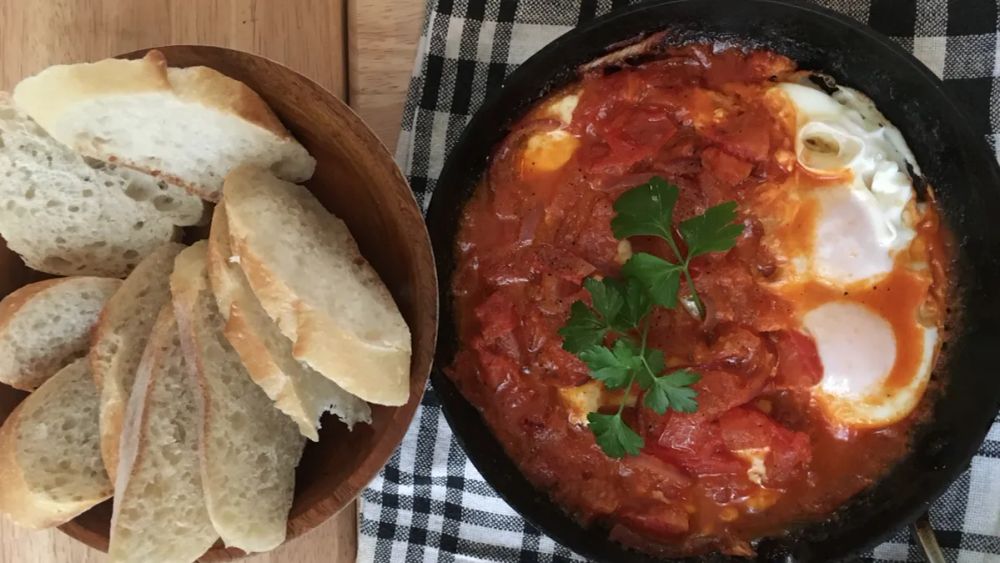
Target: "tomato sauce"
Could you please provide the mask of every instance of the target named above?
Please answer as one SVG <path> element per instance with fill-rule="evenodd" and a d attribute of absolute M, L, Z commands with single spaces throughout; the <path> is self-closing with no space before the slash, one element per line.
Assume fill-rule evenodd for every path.
<path fill-rule="evenodd" d="M 897 424 L 876 430 L 845 430 L 828 425 L 808 391 L 823 375 L 814 341 L 799 331 L 795 304 L 769 287 L 782 268 L 763 240 L 764 227 L 754 210 L 781 205 L 782 194 L 774 189 L 801 172 L 794 163 L 794 125 L 767 93 L 774 82 L 795 73 L 794 62 L 772 53 L 691 45 L 672 49 L 653 60 L 619 69 L 593 69 L 573 85 L 547 98 L 519 121 L 496 151 L 487 174 L 465 210 L 457 243 L 458 266 L 452 284 L 460 333 L 461 350 L 447 372 L 478 410 L 526 477 L 582 523 L 607 528 L 614 539 L 647 552 L 672 556 L 711 552 L 751 556 L 753 540 L 826 515 L 880 476 L 907 451 L 911 427 L 927 406 Z M 613 460 L 602 452 L 572 401 L 587 399 L 598 409 L 616 409 L 622 393 L 601 392 L 579 359 L 562 349 L 558 333 L 575 301 L 589 299 L 581 284 L 587 276 L 616 276 L 630 253 L 641 251 L 672 258 L 663 241 L 644 237 L 616 241 L 610 226 L 615 198 L 656 174 L 681 187 L 674 224 L 723 201 L 736 200 L 745 229 L 733 250 L 696 258 L 691 272 L 708 314 L 702 322 L 683 309 L 654 311 L 648 342 L 665 353 L 668 365 L 690 367 L 698 372 L 698 412 L 657 414 L 629 403 L 623 416 L 646 440 L 642 454 Z M 810 221 L 808 207 L 781 228 L 794 231 Z M 566 97 L 576 97 L 570 121 L 564 110 Z"/>

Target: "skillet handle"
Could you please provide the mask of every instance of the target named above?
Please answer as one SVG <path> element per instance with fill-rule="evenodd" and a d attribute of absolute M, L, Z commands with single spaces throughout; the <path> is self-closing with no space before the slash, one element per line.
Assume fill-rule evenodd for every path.
<path fill-rule="evenodd" d="M 926 560 L 930 563 L 947 563 L 945 558 L 929 520 L 929 514 L 925 512 L 913 524 L 914 531 L 923 550 Z"/>

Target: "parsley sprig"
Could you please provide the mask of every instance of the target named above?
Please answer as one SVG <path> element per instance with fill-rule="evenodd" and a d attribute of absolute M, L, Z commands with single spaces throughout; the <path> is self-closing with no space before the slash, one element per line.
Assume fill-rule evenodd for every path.
<path fill-rule="evenodd" d="M 674 235 L 673 212 L 679 193 L 679 189 L 658 176 L 622 194 L 613 205 L 616 215 L 610 224 L 615 235 L 619 239 L 642 235 L 656 236 L 666 241 L 675 257 L 674 262 L 646 253 L 635 253 L 622 268 L 622 279 L 585 279 L 584 286 L 591 298 L 592 306 L 578 300 L 571 306 L 569 320 L 559 332 L 564 339 L 563 347 L 581 359 L 588 367 L 591 376 L 607 388 L 624 390 L 617 412 L 610 414 L 591 412 L 586 416 L 597 443 L 608 456 L 616 458 L 638 454 L 644 443 L 643 438 L 624 422 L 622 415 L 635 385 L 642 391 L 644 406 L 661 415 L 669 409 L 681 412 L 694 412 L 697 408 L 696 391 L 690 387 L 701 378 L 698 374 L 688 369 L 666 370 L 664 352 L 648 346 L 650 315 L 654 306 L 675 308 L 682 275 L 686 281 L 699 315 L 704 315 L 704 307 L 698 295 L 689 270 L 691 260 L 704 254 L 730 250 L 744 227 L 736 221 L 736 202 L 728 202 L 708 209 L 702 214 L 681 222 L 678 229 L 687 250 L 683 255 Z"/>

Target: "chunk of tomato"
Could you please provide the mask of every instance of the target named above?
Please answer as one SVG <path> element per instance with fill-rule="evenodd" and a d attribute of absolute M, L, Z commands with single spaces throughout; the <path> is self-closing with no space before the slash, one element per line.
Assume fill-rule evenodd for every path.
<path fill-rule="evenodd" d="M 766 449 L 767 453 L 764 461 L 766 469 L 765 483 L 783 483 L 792 477 L 811 460 L 811 448 L 808 435 L 785 428 L 760 411 L 740 406 L 727 412 L 718 419 L 721 440 L 729 451 L 752 450 Z"/>
<path fill-rule="evenodd" d="M 689 514 L 681 505 L 654 501 L 648 501 L 637 506 L 630 506 L 619 511 L 617 515 L 621 523 L 635 533 L 654 538 L 677 535 L 687 532 L 689 528 Z"/>
<path fill-rule="evenodd" d="M 646 439 L 645 452 L 675 465 L 696 476 L 726 474 L 739 474 L 746 471 L 746 464 L 731 453 L 721 438 L 719 424 L 698 414 L 686 414 L 671 412 L 662 418 L 662 424 L 658 425 L 652 440 Z"/>
<path fill-rule="evenodd" d="M 773 386 L 778 389 L 798 389 L 811 387 L 817 384 L 822 379 L 823 368 L 814 339 L 804 333 L 793 330 L 783 330 L 768 334 L 776 347 L 778 359 L 778 363 L 775 376 L 772 382 Z"/>

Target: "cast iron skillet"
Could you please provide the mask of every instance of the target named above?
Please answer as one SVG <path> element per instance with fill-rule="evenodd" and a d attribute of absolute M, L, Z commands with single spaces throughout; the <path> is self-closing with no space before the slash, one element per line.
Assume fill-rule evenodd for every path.
<path fill-rule="evenodd" d="M 477 413 L 441 370 L 452 363 L 457 347 L 450 283 L 455 263 L 453 246 L 462 209 L 484 170 L 494 147 L 504 138 L 510 125 L 543 95 L 574 79 L 576 67 L 602 55 L 610 45 L 661 29 L 669 29 L 677 42 L 696 40 L 733 40 L 745 45 L 765 47 L 795 59 L 803 69 L 818 70 L 871 96 L 887 118 L 902 130 L 928 182 L 935 188 L 946 223 L 955 236 L 957 252 L 954 281 L 958 288 L 950 312 L 951 336 L 932 377 L 942 383 L 942 393 L 934 405 L 932 421 L 918 430 L 913 450 L 884 479 L 853 499 L 827 521 L 789 530 L 787 536 L 762 540 L 757 547 L 761 561 L 838 559 L 874 544 L 895 529 L 912 521 L 965 469 L 983 439 L 1000 403 L 1000 380 L 995 369 L 1000 338 L 1000 300 L 995 296 L 1000 280 L 1000 171 L 983 138 L 974 135 L 965 116 L 944 93 L 941 82 L 913 57 L 871 29 L 825 9 L 784 0 L 675 0 L 645 3 L 601 17 L 562 36 L 533 56 L 510 76 L 504 88 L 487 101 L 475 115 L 447 159 L 430 205 L 428 221 L 438 266 L 442 306 L 440 334 L 432 380 L 447 419 L 475 466 L 504 499 L 536 527 L 580 554 L 601 561 L 655 561 L 609 540 L 605 532 L 583 529 L 523 478 Z"/>

